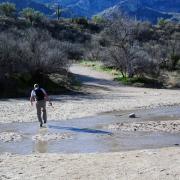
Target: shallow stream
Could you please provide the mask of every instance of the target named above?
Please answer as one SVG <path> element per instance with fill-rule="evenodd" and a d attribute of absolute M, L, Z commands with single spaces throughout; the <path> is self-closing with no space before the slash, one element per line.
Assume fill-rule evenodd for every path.
<path fill-rule="evenodd" d="M 156 121 L 180 120 L 180 106 L 170 106 L 166 107 L 162 107 L 153 109 L 142 109 L 131 111 L 124 111 L 101 114 L 94 117 L 83 118 L 79 119 L 75 119 L 64 121 L 52 120 L 48 122 L 47 128 L 39 128 L 38 122 L 34 123 L 18 123 L 0 124 L 0 132 L 11 133 L 19 134 L 21 138 L 16 141 L 12 136 L 9 141 L 0 140 L 0 153 L 8 152 L 12 153 L 23 154 L 30 154 L 35 152 L 42 153 L 86 153 L 115 152 L 131 150 L 154 148 L 158 148 L 176 146 L 180 146 L 180 132 L 173 133 L 152 131 L 148 132 L 138 131 L 128 131 L 112 130 L 108 128 L 107 129 L 108 125 L 116 123 L 122 123 L 126 122 L 131 123 L 135 122 Z M 136 114 L 137 118 L 129 118 L 128 115 L 132 112 Z"/>

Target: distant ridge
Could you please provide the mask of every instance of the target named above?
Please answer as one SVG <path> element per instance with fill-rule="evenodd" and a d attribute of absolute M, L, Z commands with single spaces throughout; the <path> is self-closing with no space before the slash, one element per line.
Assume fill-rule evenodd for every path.
<path fill-rule="evenodd" d="M 108 9 L 107 9 L 99 14 L 100 15 L 106 18 L 113 18 L 113 16 L 121 14 L 132 18 L 133 19 L 139 20 L 142 21 L 149 21 L 152 23 L 157 23 L 158 19 L 162 18 L 165 19 L 171 19 L 175 20 L 175 19 L 173 14 L 171 13 L 162 12 L 158 10 L 151 7 L 145 6 L 141 3 L 136 3 L 135 1 L 131 0 L 125 0 L 127 1 L 123 1 L 112 7 Z M 179 20 L 177 19 L 176 19 L 177 22 Z"/>
<path fill-rule="evenodd" d="M 9 0 L 7 1 L 15 3 L 19 11 L 20 9 L 27 7 L 31 7 L 42 12 L 47 15 L 50 16 L 54 14 L 57 3 L 63 9 L 62 16 L 69 18 L 82 17 L 91 18 L 95 15 L 101 15 L 105 17 L 110 18 L 114 14 L 124 14 L 134 19 L 144 21 L 148 21 L 153 23 L 157 23 L 158 19 L 162 18 L 180 22 L 180 0 Z M 1 3 L 8 0 L 0 0 Z"/>

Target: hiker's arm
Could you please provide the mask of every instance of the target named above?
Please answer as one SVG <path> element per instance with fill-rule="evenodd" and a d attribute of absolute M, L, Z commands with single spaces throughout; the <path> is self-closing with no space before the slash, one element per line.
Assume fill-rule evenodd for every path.
<path fill-rule="evenodd" d="M 46 101 L 49 101 L 50 103 L 50 99 L 48 95 L 46 94 L 48 93 L 45 93 L 45 97 Z"/>
<path fill-rule="evenodd" d="M 48 101 L 49 101 L 49 105 L 52 106 L 52 103 L 48 95 L 47 94 L 46 92 L 45 94 L 45 100 Z"/>
<path fill-rule="evenodd" d="M 52 104 L 48 95 L 44 89 L 42 89 L 43 92 L 45 96 L 45 100 L 50 102 L 48 103 L 51 104 Z"/>
<path fill-rule="evenodd" d="M 30 100 L 32 107 L 33 105 L 34 99 L 31 95 Z"/>
<path fill-rule="evenodd" d="M 31 91 L 30 100 L 31 106 L 33 106 L 33 102 L 35 101 L 34 94 L 33 95 L 34 91 L 33 90 Z"/>

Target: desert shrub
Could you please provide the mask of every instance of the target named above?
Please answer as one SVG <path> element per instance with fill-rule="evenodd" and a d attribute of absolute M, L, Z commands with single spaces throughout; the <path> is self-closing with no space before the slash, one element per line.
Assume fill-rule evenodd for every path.
<path fill-rule="evenodd" d="M 79 25 L 88 26 L 88 20 L 87 19 L 83 17 L 78 17 L 80 18 L 74 18 L 73 17 L 72 22 L 79 24 Z"/>
<path fill-rule="evenodd" d="M 16 9 L 15 4 L 7 2 L 3 2 L 5 3 L 1 3 L 0 6 L 0 15 L 8 17 L 15 17 L 16 11 Z"/>
<path fill-rule="evenodd" d="M 24 87 L 29 85 L 37 81 L 41 81 L 45 79 L 48 80 L 47 75 L 53 73 L 57 73 L 61 74 L 62 71 L 67 70 L 71 61 L 70 56 L 75 55 L 77 51 L 71 43 L 66 42 L 62 42 L 58 40 L 52 38 L 48 32 L 33 28 L 29 28 L 31 29 L 21 30 L 13 29 L 6 31 L 0 33 L 0 82 L 2 85 L 4 90 L 13 89 L 13 93 L 15 93 L 18 87 Z"/>
<path fill-rule="evenodd" d="M 97 24 L 103 24 L 107 21 L 101 16 L 95 15 L 97 16 L 93 16 L 92 21 Z"/>
<path fill-rule="evenodd" d="M 33 10 L 35 9 L 30 8 L 27 8 L 23 9 L 20 13 L 20 15 L 26 19 L 32 24 L 36 22 L 37 23 L 41 21 L 44 17 L 44 16 L 41 12 L 37 11 Z"/>

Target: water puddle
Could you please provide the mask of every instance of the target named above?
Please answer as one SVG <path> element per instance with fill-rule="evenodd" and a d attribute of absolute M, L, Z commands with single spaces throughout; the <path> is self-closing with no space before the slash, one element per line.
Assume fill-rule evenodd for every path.
<path fill-rule="evenodd" d="M 103 114 L 93 117 L 63 121 L 49 121 L 47 127 L 48 128 L 39 128 L 39 123 L 18 123 L 0 124 L 0 153 L 8 152 L 20 154 L 43 153 L 86 153 L 97 152 L 117 152 L 121 151 L 164 147 L 177 146 L 180 144 L 180 132 L 146 131 L 123 131 L 115 129 L 108 129 L 109 125 L 120 123 L 125 123 L 146 122 L 153 121 L 157 122 L 159 121 L 180 120 L 180 106 L 173 106 L 171 107 L 163 107 L 155 109 L 147 109 L 141 110 L 116 112 Z M 132 119 L 128 118 L 128 114 L 132 112 L 136 114 L 137 118 Z"/>

